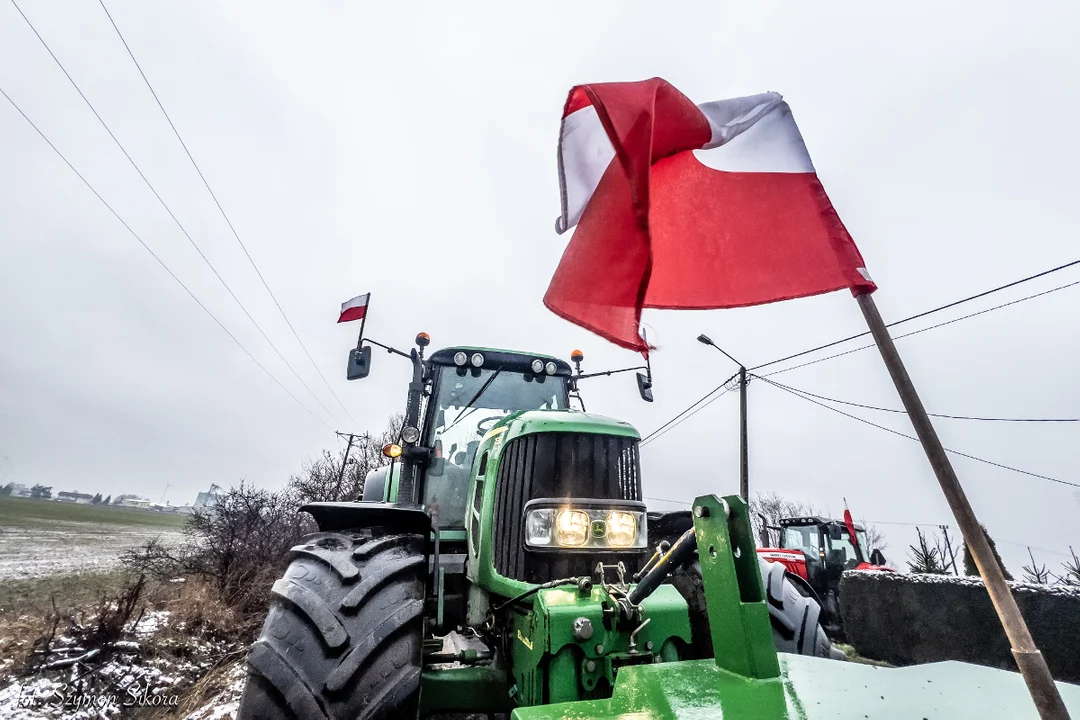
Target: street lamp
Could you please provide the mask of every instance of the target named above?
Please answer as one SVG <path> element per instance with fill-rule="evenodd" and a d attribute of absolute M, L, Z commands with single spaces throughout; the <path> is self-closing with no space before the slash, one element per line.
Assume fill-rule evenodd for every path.
<path fill-rule="evenodd" d="M 706 334 L 699 334 L 697 340 L 703 344 L 713 347 L 734 363 L 739 366 L 740 410 L 740 494 L 745 502 L 749 503 L 748 454 L 747 407 L 747 396 L 746 392 L 747 382 L 746 367 L 717 345 Z"/>

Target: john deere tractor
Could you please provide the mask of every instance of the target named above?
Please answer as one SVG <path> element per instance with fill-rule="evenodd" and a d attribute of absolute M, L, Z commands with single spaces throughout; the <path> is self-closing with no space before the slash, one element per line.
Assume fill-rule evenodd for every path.
<path fill-rule="evenodd" d="M 917 672 L 883 683 L 869 666 L 840 662 L 817 621 L 818 607 L 788 584 L 783 566 L 758 559 L 745 503 L 738 497 L 700 496 L 686 512 L 649 514 L 643 501 L 637 430 L 626 423 L 569 408 L 582 379 L 580 352 L 571 356 L 578 368 L 550 356 L 470 347 L 445 348 L 424 357 L 429 338 L 422 333 L 409 353 L 381 346 L 410 360 L 412 373 L 400 441 L 383 448 L 391 464 L 368 475 L 361 499 L 306 505 L 321 530 L 291 550 L 291 565 L 271 590 L 269 615 L 248 656 L 248 678 L 238 712 L 239 720 L 454 717 L 483 715 L 520 720 L 571 718 L 625 719 L 843 717 L 833 699 L 843 690 L 860 719 L 872 693 L 875 708 L 959 709 Z M 994 683 L 983 682 L 991 707 L 1026 707 L 1022 689 L 1003 700 Z M 367 377 L 371 361 L 371 341 L 350 356 L 349 377 Z M 651 376 L 637 377 L 642 397 L 651 400 Z M 918 704 L 926 686 L 935 689 L 926 706 Z"/>

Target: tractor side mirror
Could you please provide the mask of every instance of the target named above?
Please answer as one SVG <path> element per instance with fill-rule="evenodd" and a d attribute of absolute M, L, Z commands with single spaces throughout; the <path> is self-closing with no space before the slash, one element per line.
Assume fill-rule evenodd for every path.
<path fill-rule="evenodd" d="M 370 374 L 372 352 L 370 344 L 360 349 L 355 348 L 350 351 L 347 369 L 347 380 L 353 380 L 366 378 Z"/>
<path fill-rule="evenodd" d="M 887 566 L 887 561 L 880 549 L 875 548 L 870 555 L 870 560 L 871 564 L 879 566 Z"/>
<path fill-rule="evenodd" d="M 646 374 L 640 372 L 636 374 L 640 397 L 647 402 L 653 402 L 652 383 L 651 379 L 646 376 Z"/>

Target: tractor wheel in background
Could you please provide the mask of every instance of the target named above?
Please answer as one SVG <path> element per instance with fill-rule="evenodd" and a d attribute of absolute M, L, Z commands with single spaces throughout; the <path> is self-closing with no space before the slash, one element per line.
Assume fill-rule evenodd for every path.
<path fill-rule="evenodd" d="M 248 676 L 236 720 L 378 720 L 416 717 L 420 682 L 426 564 L 423 539 L 420 535 L 359 532 L 313 534 L 291 551 L 292 560 L 284 576 L 273 585 L 269 614 L 248 656 Z"/>
<path fill-rule="evenodd" d="M 809 655 L 842 660 L 846 657 L 841 651 L 833 647 L 821 623 L 821 607 L 815 598 L 802 592 L 782 563 L 773 563 L 759 558 L 763 585 L 772 624 L 774 642 L 778 651 L 796 654 Z"/>
<path fill-rule="evenodd" d="M 820 608 L 815 600 L 800 593 L 782 565 L 759 559 L 776 649 L 781 652 L 844 660 L 844 654 L 833 647 L 820 623 Z M 692 659 L 714 657 L 699 560 L 673 573 L 672 582 L 688 604 L 691 623 L 691 643 L 690 652 Z"/>

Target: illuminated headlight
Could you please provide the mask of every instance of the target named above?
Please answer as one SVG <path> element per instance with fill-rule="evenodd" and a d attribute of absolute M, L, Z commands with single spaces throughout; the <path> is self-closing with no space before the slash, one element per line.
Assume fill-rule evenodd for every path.
<path fill-rule="evenodd" d="M 471 358 L 471 364 L 475 367 L 481 367 L 484 362 L 484 356 L 479 353 L 474 353 Z"/>
<path fill-rule="evenodd" d="M 455 365 L 460 366 L 464 366 L 468 361 L 468 355 L 464 352 L 460 351 L 454 354 L 454 361 Z"/>
<path fill-rule="evenodd" d="M 618 550 L 641 549 L 647 547 L 647 534 L 645 505 L 632 501 L 603 501 L 583 499 L 578 501 L 538 500 L 530 501 L 525 507 L 525 538 L 527 546 L 538 549 L 601 549 Z"/>
<path fill-rule="evenodd" d="M 557 372 L 557 366 L 554 362 L 548 361 L 545 367 L 547 374 L 553 375 Z"/>
<path fill-rule="evenodd" d="M 534 359 L 531 364 L 531 367 L 534 373 L 538 374 L 544 371 L 544 364 L 542 360 L 538 359 Z"/>

